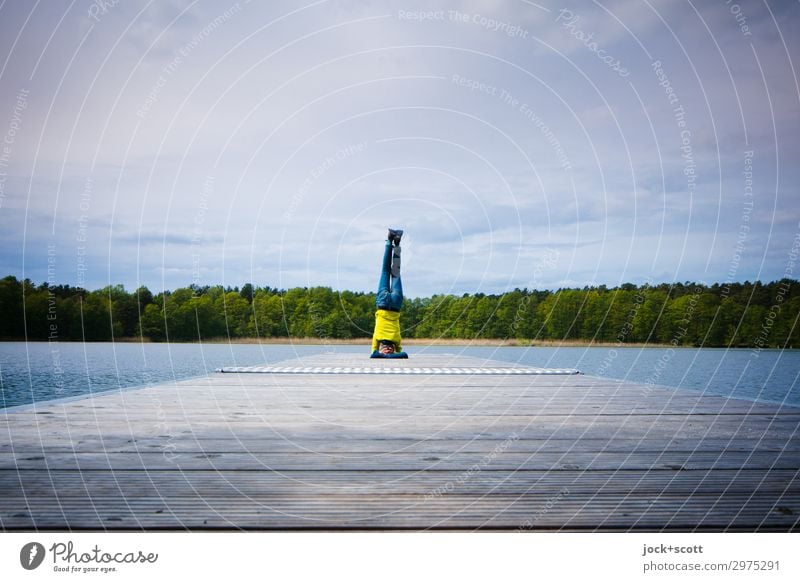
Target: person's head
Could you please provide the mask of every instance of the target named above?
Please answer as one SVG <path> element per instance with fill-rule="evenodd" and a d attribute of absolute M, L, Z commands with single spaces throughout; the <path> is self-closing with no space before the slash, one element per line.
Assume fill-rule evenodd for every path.
<path fill-rule="evenodd" d="M 393 341 L 387 340 L 381 340 L 379 343 L 379 352 L 383 354 L 390 354 L 395 352 L 395 345 Z"/>

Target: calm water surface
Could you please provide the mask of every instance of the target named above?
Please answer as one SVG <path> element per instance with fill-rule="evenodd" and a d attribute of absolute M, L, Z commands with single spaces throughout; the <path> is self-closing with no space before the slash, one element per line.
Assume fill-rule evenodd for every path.
<path fill-rule="evenodd" d="M 219 367 L 271 364 L 292 358 L 330 352 L 367 354 L 368 346 L 324 346 L 216 344 L 57 343 L 0 342 L 0 407 L 5 407 L 129 388 L 173 380 L 207 375 Z M 410 355 L 445 353 L 500 360 L 541 367 L 576 368 L 587 374 L 644 383 L 664 385 L 711 394 L 796 406 L 800 406 L 800 351 L 725 349 L 607 348 L 595 347 L 546 348 L 409 346 Z"/>

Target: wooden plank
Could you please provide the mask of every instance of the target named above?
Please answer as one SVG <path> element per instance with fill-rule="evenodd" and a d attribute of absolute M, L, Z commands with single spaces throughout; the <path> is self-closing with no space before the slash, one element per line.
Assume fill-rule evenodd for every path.
<path fill-rule="evenodd" d="M 749 452 L 707 452 L 617 453 L 600 451 L 584 453 L 567 452 L 559 453 L 550 452 L 457 453 L 437 455 L 414 453 L 351 454 L 285 453 L 254 454 L 250 453 L 164 453 L 150 451 L 133 453 L 50 453 L 46 455 L 18 455 L 0 454 L 0 469 L 96 470 L 101 469 L 123 470 L 127 469 L 172 470 L 178 471 L 215 469 L 221 471 L 267 470 L 278 471 L 300 470 L 312 465 L 318 470 L 333 471 L 355 471 L 386 470 L 388 466 L 400 471 L 423 471 L 429 469 L 456 471 L 460 469 L 476 467 L 480 470 L 614 470 L 642 470 L 657 469 L 690 470 L 718 468 L 723 469 L 792 469 L 800 466 L 800 453 L 765 452 L 755 455 Z"/>
<path fill-rule="evenodd" d="M 799 425 L 791 420 L 778 420 L 671 415 L 653 415 L 578 417 L 571 415 L 540 415 L 529 417 L 516 415 L 455 417 L 410 415 L 402 416 L 394 414 L 381 417 L 381 423 L 373 416 L 368 419 L 353 414 L 346 417 L 310 418 L 306 415 L 266 416 L 260 419 L 238 418 L 167 420 L 153 419 L 147 423 L 71 422 L 13 429 L 9 443 L 22 443 L 38 437 L 56 439 L 69 431 L 73 438 L 100 438 L 104 435 L 122 435 L 190 439 L 197 434 L 233 437 L 237 438 L 278 437 L 294 440 L 314 435 L 318 438 L 378 438 L 387 434 L 401 434 L 412 439 L 442 438 L 469 439 L 476 435 L 486 438 L 575 439 L 590 436 L 600 439 L 673 438 L 740 438 L 795 439 Z"/>
<path fill-rule="evenodd" d="M 574 471 L 570 470 L 546 471 L 515 470 L 511 471 L 485 471 L 469 474 L 451 471 L 429 470 L 422 472 L 382 471 L 232 471 L 198 470 L 180 472 L 150 469 L 146 471 L 122 470 L 112 471 L 22 470 L 14 474 L 0 471 L 0 485 L 9 501 L 13 498 L 20 500 L 44 495 L 55 498 L 107 496 L 136 497 L 198 497 L 228 495 L 239 497 L 267 494 L 293 494 L 299 496 L 312 496 L 319 493 L 382 494 L 400 494 L 438 497 L 453 494 L 490 495 L 556 494 L 565 490 L 575 493 L 606 495 L 627 495 L 694 494 L 710 496 L 748 496 L 761 493 L 786 497 L 796 496 L 800 488 L 796 470 L 749 471 L 716 469 L 685 471 L 655 470 Z"/>
<path fill-rule="evenodd" d="M 646 403 L 635 405 L 625 401 L 603 402 L 599 400 L 586 401 L 579 404 L 569 401 L 534 401 L 520 399 L 512 403 L 501 404 L 494 402 L 462 402 L 458 404 L 439 402 L 389 400 L 384 403 L 362 403 L 358 408 L 366 413 L 383 412 L 392 404 L 399 406 L 404 405 L 418 416 L 466 415 L 495 416 L 505 416 L 511 414 L 517 416 L 601 416 L 605 415 L 622 416 L 642 415 L 725 416 L 755 416 L 760 413 L 742 407 L 721 409 L 714 405 L 689 402 L 674 402 L 666 409 L 663 404 Z M 225 402 L 215 402 L 215 408 L 201 411 L 193 411 L 184 404 L 160 403 L 158 419 L 181 420 L 189 418 L 214 420 L 225 415 L 234 415 L 246 418 L 262 418 L 264 414 L 277 415 L 296 415 L 307 416 L 315 413 L 306 411 L 323 411 L 327 416 L 336 415 L 346 419 L 354 407 L 343 402 L 322 408 L 319 402 L 308 399 L 299 399 L 292 403 L 282 403 L 266 401 L 253 401 L 247 408 Z M 102 410 L 88 411 L 77 409 L 66 412 L 54 412 L 49 414 L 27 415 L 11 420 L 0 420 L 0 427 L 18 423 L 27 423 L 45 427 L 49 424 L 105 421 L 100 416 Z M 124 419 L 130 422 L 146 421 L 154 418 L 146 411 L 139 408 L 124 411 Z M 761 414 L 766 416 L 799 422 L 800 415 L 794 412 L 780 411 Z"/>
<path fill-rule="evenodd" d="M 393 495 L 353 496 L 318 495 L 310 499 L 278 496 L 232 501 L 227 497 L 206 497 L 200 504 L 196 498 L 151 498 L 129 499 L 123 505 L 114 500 L 94 500 L 90 508 L 82 500 L 30 502 L 26 508 L 3 518 L 2 525 L 7 529 L 36 525 L 38 529 L 59 528 L 97 528 L 99 524 L 108 529 L 192 529 L 196 528 L 247 529 L 376 529 L 399 528 L 424 529 L 439 528 L 462 529 L 497 528 L 516 530 L 598 530 L 609 529 L 663 531 L 751 529 L 761 531 L 790 529 L 796 526 L 797 506 L 786 507 L 781 499 L 775 502 L 752 499 L 709 499 L 698 496 L 663 496 L 640 498 L 570 494 L 556 500 L 547 496 L 453 496 L 433 501 L 426 501 Z"/>
<path fill-rule="evenodd" d="M 571 439 L 520 439 L 477 436 L 471 439 L 416 439 L 383 437 L 371 439 L 359 438 L 324 439 L 308 438 L 293 440 L 268 436 L 241 438 L 211 435 L 196 435 L 192 438 L 165 443 L 165 438 L 148 436 L 129 438 L 122 436 L 89 437 L 70 443 L 45 439 L 34 439 L 13 443 L 0 443 L 0 452 L 17 454 L 54 453 L 104 453 L 164 451 L 169 443 L 168 450 L 174 453 L 202 453 L 244 452 L 251 453 L 293 452 L 301 451 L 334 454 L 339 453 L 384 453 L 401 451 L 445 454 L 449 452 L 490 452 L 499 446 L 508 451 L 588 452 L 592 451 L 658 453 L 669 451 L 676 452 L 710 451 L 727 452 L 780 452 L 788 450 L 800 451 L 800 433 L 792 438 L 777 439 L 751 438 L 724 439 L 716 438 L 695 439 L 617 438 L 612 440 L 590 437 Z"/>

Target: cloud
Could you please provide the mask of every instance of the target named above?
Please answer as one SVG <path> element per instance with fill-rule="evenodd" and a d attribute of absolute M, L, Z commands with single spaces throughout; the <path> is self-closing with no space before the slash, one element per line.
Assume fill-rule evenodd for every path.
<path fill-rule="evenodd" d="M 1 170 L 6 174 L 0 217 L 3 265 L 10 274 L 44 274 L 46 246 L 54 241 L 69 262 L 76 254 L 79 219 L 85 218 L 89 236 L 89 284 L 183 286 L 198 278 L 205 284 L 325 285 L 371 291 L 387 226 L 406 228 L 405 258 L 412 294 L 498 292 L 517 286 L 609 283 L 653 277 L 724 280 L 742 221 L 744 151 L 753 151 L 754 208 L 741 276 L 779 277 L 800 219 L 792 204 L 800 181 L 797 82 L 790 58 L 800 43 L 789 33 L 800 17 L 798 5 L 740 5 L 749 35 L 726 3 L 649 5 L 631 1 L 563 6 L 579 18 L 569 27 L 554 7 L 513 0 L 473 0 L 462 4 L 327 2 L 305 7 L 243 2 L 236 7 L 178 1 L 143 5 L 119 2 L 98 22 L 87 24 L 86 6 L 73 8 L 60 28 L 58 11 L 35 9 L 23 30 L 29 9 L 4 5 L 0 12 L 5 51 L 18 31 L 21 38 L 0 75 L 0 143 L 9 133 L 18 88 L 30 87 L 30 99 Z M 425 20 L 400 16 L 400 12 L 439 11 L 442 16 Z M 550 248 L 559 259 L 544 271 L 538 266 Z M 659 59 L 673 94 L 651 65 Z M 607 64 L 618 59 L 630 73 L 624 77 Z M 91 201 L 81 200 L 91 182 Z"/>

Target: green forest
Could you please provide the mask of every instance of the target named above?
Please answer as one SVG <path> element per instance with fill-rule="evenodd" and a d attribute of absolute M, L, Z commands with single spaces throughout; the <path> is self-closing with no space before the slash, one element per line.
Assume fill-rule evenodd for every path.
<path fill-rule="evenodd" d="M 579 289 L 539 290 L 518 289 L 498 295 L 472 294 L 406 299 L 402 314 L 403 336 L 409 338 L 521 340 L 525 342 L 571 340 L 611 343 L 646 343 L 691 346 L 778 348 L 800 346 L 798 327 L 800 300 L 797 281 L 786 279 L 765 284 L 756 282 L 704 285 L 691 282 L 640 286 L 626 284 L 612 288 L 600 286 Z M 336 290 L 325 287 L 278 289 L 245 284 L 241 287 L 193 286 L 155 294 L 145 287 L 128 292 L 121 284 L 92 291 L 66 285 L 50 286 L 8 276 L 0 281 L 0 340 L 101 341 L 124 338 L 141 338 L 153 341 L 196 341 L 223 338 L 315 338 L 323 340 L 370 338 L 372 333 L 375 294 Z"/>

